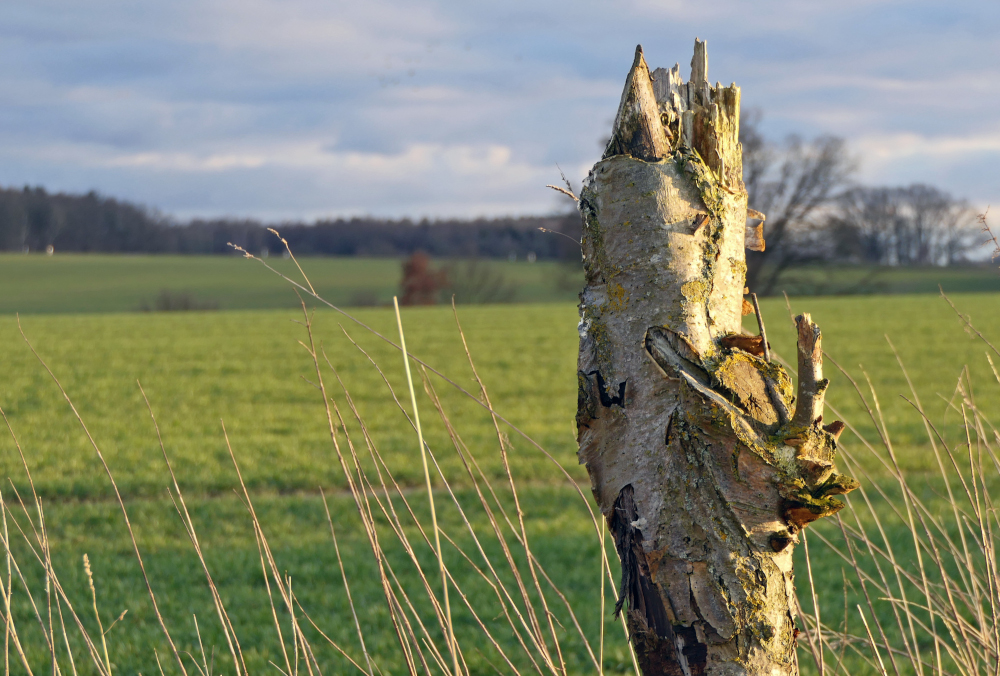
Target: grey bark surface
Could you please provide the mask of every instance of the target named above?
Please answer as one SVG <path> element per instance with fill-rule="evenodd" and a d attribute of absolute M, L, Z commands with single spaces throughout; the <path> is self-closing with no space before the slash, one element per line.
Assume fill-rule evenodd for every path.
<path fill-rule="evenodd" d="M 577 424 L 580 461 L 587 466 L 596 500 L 607 520 L 622 562 L 621 592 L 616 611 L 623 611 L 643 675 L 796 674 L 792 550 L 801 527 L 843 506 L 830 496 L 853 489 L 855 482 L 834 472 L 833 461 L 841 423 L 821 427 L 824 391 L 819 330 L 807 315 L 799 316 L 799 380 L 797 397 L 785 369 L 764 359 L 764 340 L 743 333 L 745 246 L 764 247 L 760 228 L 746 232 L 747 206 L 739 141 L 740 88 L 709 85 L 706 43 L 696 40 L 690 80 L 683 83 L 678 67 L 650 72 L 638 47 L 604 158 L 593 167 L 580 194 L 586 286 L 581 294 Z"/>

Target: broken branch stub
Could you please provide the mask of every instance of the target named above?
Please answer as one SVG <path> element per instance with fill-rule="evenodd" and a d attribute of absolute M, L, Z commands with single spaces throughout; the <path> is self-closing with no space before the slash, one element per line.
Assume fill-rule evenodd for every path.
<path fill-rule="evenodd" d="M 640 47 L 628 77 L 605 157 L 593 167 L 580 195 L 586 287 L 581 295 L 577 423 L 580 461 L 587 465 L 595 498 L 608 522 L 622 562 L 622 589 L 616 611 L 623 611 L 641 669 L 646 674 L 795 674 L 792 551 L 798 531 L 814 520 L 837 511 L 843 504 L 831 497 L 854 489 L 856 482 L 835 472 L 833 462 L 842 423 L 821 427 L 824 391 L 819 330 L 805 314 L 799 321 L 799 392 L 795 398 L 788 373 L 767 359 L 764 338 L 743 333 L 745 246 L 763 246 L 758 233 L 746 235 L 747 207 L 739 140 L 739 87 L 709 86 L 706 43 L 696 40 L 690 81 L 684 82 L 677 67 L 649 72 Z"/>
<path fill-rule="evenodd" d="M 798 369 L 798 384 L 795 413 L 792 423 L 793 427 L 806 428 L 821 423 L 825 396 L 829 381 L 823 378 L 822 361 L 821 333 L 819 327 L 813 323 L 809 314 L 802 314 L 795 318 L 798 336 L 797 343 Z"/>

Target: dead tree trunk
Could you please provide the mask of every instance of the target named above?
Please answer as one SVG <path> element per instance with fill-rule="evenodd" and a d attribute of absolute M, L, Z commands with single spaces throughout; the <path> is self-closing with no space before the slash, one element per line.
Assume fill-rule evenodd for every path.
<path fill-rule="evenodd" d="M 760 226 L 748 229 L 739 130 L 740 88 L 708 85 L 706 43 L 696 40 L 690 82 L 682 83 L 677 66 L 650 73 L 638 47 L 604 158 L 593 167 L 580 196 L 586 278 L 581 304 L 577 423 L 580 461 L 587 465 L 595 497 L 613 534 L 623 566 L 618 612 L 627 602 L 626 620 L 643 675 L 796 674 L 792 552 L 799 531 L 812 520 L 837 512 L 843 504 L 831 497 L 854 489 L 856 482 L 834 472 L 833 461 L 842 422 L 822 427 L 824 392 L 820 332 L 807 314 L 798 317 L 798 393 L 783 368 L 764 359 L 764 339 L 743 333 L 745 248 L 763 248 Z"/>

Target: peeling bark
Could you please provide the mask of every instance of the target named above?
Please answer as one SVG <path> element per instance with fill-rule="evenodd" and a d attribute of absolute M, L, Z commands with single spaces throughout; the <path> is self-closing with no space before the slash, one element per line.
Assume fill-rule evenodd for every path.
<path fill-rule="evenodd" d="M 856 482 L 835 472 L 833 463 L 842 422 L 821 426 L 825 391 L 819 330 L 807 315 L 799 316 L 799 383 L 796 397 L 788 373 L 767 359 L 766 338 L 743 333 L 745 249 L 763 247 L 761 230 L 746 231 L 747 207 L 739 141 L 739 87 L 709 86 L 706 43 L 696 40 L 690 80 L 684 83 L 677 67 L 650 72 L 638 47 L 604 158 L 592 170 L 580 194 L 586 286 L 581 295 L 577 423 L 580 461 L 587 466 L 596 500 L 606 518 L 622 563 L 622 587 L 615 614 L 623 610 L 643 675 L 666 674 L 795 674 L 792 553 L 797 533 L 809 523 L 843 507 L 833 496 L 854 489 Z"/>

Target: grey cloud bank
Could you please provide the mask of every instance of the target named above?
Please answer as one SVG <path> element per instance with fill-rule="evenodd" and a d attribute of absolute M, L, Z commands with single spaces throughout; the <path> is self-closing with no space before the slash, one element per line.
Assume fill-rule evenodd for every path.
<path fill-rule="evenodd" d="M 651 66 L 687 65 L 695 35 L 709 41 L 710 79 L 741 84 L 744 106 L 762 108 L 767 135 L 832 133 L 847 138 L 862 161 L 860 179 L 873 183 L 929 182 L 984 205 L 1000 198 L 1000 4 L 984 2 L 559 2 L 511 0 L 501 3 L 399 1 L 319 2 L 308 0 L 177 0 L 173 2 L 9 0 L 0 7 L 0 185 L 41 184 L 52 190 L 99 192 L 143 203 L 179 217 L 229 215 L 275 220 L 366 214 L 385 216 L 469 216 L 543 213 L 566 206 L 543 185 L 559 180 L 556 163 L 577 183 L 600 154 L 599 141 L 608 133 L 635 44 L 642 43 Z"/>

